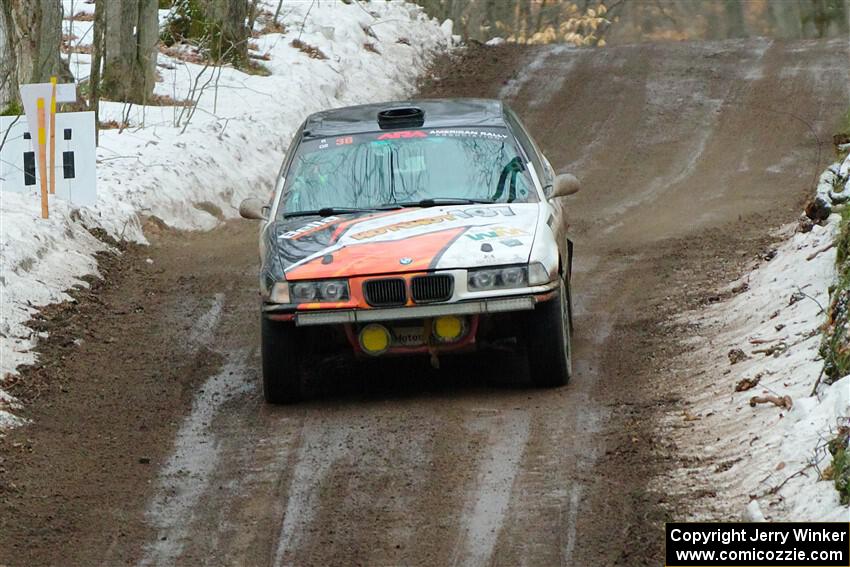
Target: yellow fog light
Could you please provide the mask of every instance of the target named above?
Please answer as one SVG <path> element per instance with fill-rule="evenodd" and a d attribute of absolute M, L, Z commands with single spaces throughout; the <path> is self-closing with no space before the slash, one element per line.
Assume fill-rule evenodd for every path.
<path fill-rule="evenodd" d="M 439 339 L 445 341 L 457 340 L 463 334 L 463 321 L 458 316 L 442 316 L 435 319 L 434 324 L 434 335 Z"/>
<path fill-rule="evenodd" d="M 390 341 L 390 336 L 389 332 L 383 325 L 371 324 L 365 327 L 360 331 L 359 338 L 359 342 L 362 348 L 367 354 L 374 355 L 380 354 L 388 348 Z"/>

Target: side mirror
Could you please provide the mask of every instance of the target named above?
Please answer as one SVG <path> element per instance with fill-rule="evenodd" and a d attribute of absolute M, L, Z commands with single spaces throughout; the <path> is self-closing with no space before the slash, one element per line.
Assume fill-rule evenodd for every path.
<path fill-rule="evenodd" d="M 570 174 L 560 174 L 555 177 L 552 190 L 548 198 L 551 199 L 560 198 L 572 195 L 576 193 L 580 190 L 580 183 L 574 175 Z"/>
<path fill-rule="evenodd" d="M 268 208 L 260 199 L 254 198 L 247 198 L 240 203 L 239 210 L 240 216 L 246 219 L 259 220 L 267 220 Z"/>

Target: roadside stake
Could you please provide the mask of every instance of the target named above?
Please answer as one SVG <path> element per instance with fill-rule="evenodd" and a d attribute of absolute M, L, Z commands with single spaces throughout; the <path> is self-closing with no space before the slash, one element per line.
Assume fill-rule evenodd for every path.
<path fill-rule="evenodd" d="M 57 78 L 51 77 L 51 82 L 23 84 L 19 86 L 21 100 L 27 120 L 27 128 L 31 138 L 23 145 L 30 146 L 34 155 L 37 150 L 36 160 L 38 173 L 41 177 L 42 203 L 42 218 L 48 218 L 48 209 L 49 195 L 55 193 L 56 189 L 53 169 L 56 165 L 55 133 L 59 126 L 56 113 L 58 104 L 75 102 L 77 98 L 75 83 L 58 83 Z M 16 159 L 21 159 L 27 150 L 23 150 L 20 154 L 16 154 Z M 50 157 L 47 156 L 48 139 L 50 144 Z M 50 127 L 50 133 L 48 138 L 48 129 Z M 50 107 L 46 107 L 49 100 Z"/>
<path fill-rule="evenodd" d="M 38 164 L 41 176 L 40 182 L 42 202 L 41 205 L 42 218 L 48 218 L 48 193 L 47 182 L 46 159 L 45 107 L 45 103 L 44 98 L 39 97 L 37 100 L 38 148 Z"/>
<path fill-rule="evenodd" d="M 51 86 L 50 126 L 50 146 L 49 189 L 49 194 L 55 194 L 55 156 L 56 112 L 56 103 L 57 79 L 54 75 L 50 80 Z"/>

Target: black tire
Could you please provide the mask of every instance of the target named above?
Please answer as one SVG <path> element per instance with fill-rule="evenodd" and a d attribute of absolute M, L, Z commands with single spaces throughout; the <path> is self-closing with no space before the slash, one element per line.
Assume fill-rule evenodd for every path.
<path fill-rule="evenodd" d="M 261 344 L 263 391 L 265 401 L 272 404 L 292 404 L 301 400 L 303 396 L 302 365 L 302 347 L 298 331 L 293 323 L 271 321 L 262 315 L 261 332 Z"/>
<path fill-rule="evenodd" d="M 569 293 L 562 278 L 559 288 L 554 299 L 538 304 L 534 311 L 530 313 L 529 324 L 526 330 L 527 352 L 531 381 L 535 386 L 548 388 L 563 386 L 569 382 L 572 373 Z"/>

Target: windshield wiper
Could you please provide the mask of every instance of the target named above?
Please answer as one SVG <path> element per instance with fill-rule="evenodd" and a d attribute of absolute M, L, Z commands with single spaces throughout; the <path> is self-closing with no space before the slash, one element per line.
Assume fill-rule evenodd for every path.
<path fill-rule="evenodd" d="M 429 207 L 445 205 L 485 204 L 492 204 L 496 201 L 481 199 L 456 198 L 448 197 L 444 198 L 439 197 L 435 198 L 427 198 L 419 201 L 407 202 L 400 202 L 395 204 L 404 207 Z"/>
<path fill-rule="evenodd" d="M 383 205 L 379 207 L 360 208 L 344 207 L 325 207 L 320 209 L 288 212 L 284 213 L 284 218 L 307 216 L 318 216 L 325 217 L 340 214 L 345 214 L 362 213 L 379 211 L 400 209 L 401 205 Z"/>

